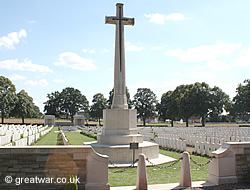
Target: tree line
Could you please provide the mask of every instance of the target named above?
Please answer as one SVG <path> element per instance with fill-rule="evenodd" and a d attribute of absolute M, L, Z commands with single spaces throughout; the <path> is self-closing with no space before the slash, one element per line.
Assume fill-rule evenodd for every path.
<path fill-rule="evenodd" d="M 0 76 L 0 108 L 2 121 L 2 125 L 4 122 L 4 118 L 7 117 L 15 117 L 22 118 L 22 123 L 24 123 L 24 119 L 27 118 L 36 118 L 38 117 L 40 112 L 39 107 L 34 104 L 33 99 L 33 98 L 29 96 L 27 92 L 24 90 L 19 91 L 21 92 L 16 93 L 16 89 L 14 84 L 13 84 L 11 80 L 2 76 Z"/>
<path fill-rule="evenodd" d="M 168 91 L 162 95 L 160 102 L 156 101 L 156 96 L 154 92 L 148 88 L 138 88 L 136 93 L 132 101 L 127 87 L 126 90 L 127 100 L 129 109 L 137 109 L 137 116 L 143 120 L 143 125 L 145 125 L 147 118 L 158 116 L 160 118 L 164 121 L 167 119 L 171 119 L 171 126 L 173 126 L 173 121 L 183 119 L 186 121 L 186 126 L 188 126 L 188 121 L 191 116 L 199 116 L 202 122 L 202 126 L 205 126 L 205 121 L 222 121 L 222 112 L 228 112 L 228 119 L 233 120 L 239 115 L 246 115 L 250 113 L 250 80 L 245 80 L 242 85 L 240 83 L 236 90 L 237 94 L 231 101 L 229 96 L 218 87 L 217 86 L 211 87 L 205 82 L 177 86 L 174 91 Z M 114 89 L 110 91 L 108 100 L 105 98 L 103 94 L 98 93 L 93 96 L 92 104 L 90 107 L 88 101 L 84 95 L 80 94 L 80 92 L 72 88 L 66 88 L 60 93 L 57 91 L 47 95 L 48 100 L 45 104 L 45 112 L 48 114 L 53 114 L 58 116 L 63 115 L 70 116 L 72 120 L 74 114 L 81 109 L 89 113 L 92 118 L 96 118 L 100 121 L 102 117 L 103 109 L 110 109 L 112 104 Z M 70 98 L 74 96 L 75 104 L 79 105 L 78 107 L 70 106 L 73 102 Z M 72 92 L 70 96 L 63 95 L 68 91 Z M 72 109 L 65 110 L 64 107 L 71 107 Z"/>
<path fill-rule="evenodd" d="M 173 126 L 173 121 L 184 119 L 186 122 L 186 126 L 188 126 L 188 121 L 191 116 L 199 116 L 202 121 L 202 125 L 205 126 L 205 121 L 222 121 L 222 113 L 226 111 L 228 113 L 228 117 L 232 122 L 238 115 L 249 115 L 250 111 L 250 80 L 246 80 L 236 88 L 236 96 L 231 100 L 228 95 L 217 86 L 211 87 L 206 83 L 204 82 L 177 86 L 175 90 L 166 92 L 162 94 L 160 101 L 157 101 L 155 93 L 150 88 L 138 88 L 136 93 L 131 101 L 129 90 L 126 87 L 126 91 L 128 106 L 131 109 L 137 109 L 137 116 L 143 120 L 143 125 L 145 125 L 147 119 L 153 117 L 159 117 L 163 122 L 167 119 L 171 119 L 171 126 Z M 73 122 L 73 116 L 80 110 L 90 114 L 91 117 L 99 120 L 99 123 L 102 118 L 103 109 L 110 109 L 112 104 L 114 89 L 110 91 L 108 100 L 105 98 L 103 94 L 97 92 L 93 97 L 91 106 L 85 95 L 84 95 L 77 89 L 70 87 L 66 87 L 61 92 L 57 91 L 47 94 L 47 102 L 46 100 L 43 112 L 48 115 L 54 115 L 58 117 L 70 118 Z M 0 96 L 2 123 L 4 118 L 10 116 L 21 117 L 24 123 L 24 118 L 29 117 L 36 117 L 39 113 L 39 108 L 33 103 L 33 99 L 22 89 L 17 95 L 14 84 L 7 78 L 0 76 Z"/>

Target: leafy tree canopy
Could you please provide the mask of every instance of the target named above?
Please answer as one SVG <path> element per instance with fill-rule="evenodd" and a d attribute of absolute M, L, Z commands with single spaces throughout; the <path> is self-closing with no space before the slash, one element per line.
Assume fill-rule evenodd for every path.
<path fill-rule="evenodd" d="M 156 103 L 157 105 L 156 95 L 148 88 L 139 88 L 138 87 L 137 92 L 134 96 L 133 105 L 134 103 L 135 108 L 137 111 L 137 115 L 143 119 L 143 124 L 145 127 L 146 121 L 147 117 L 148 118 L 156 115 Z"/>
<path fill-rule="evenodd" d="M 248 79 L 244 81 L 242 85 L 241 82 L 236 89 L 236 95 L 233 99 L 233 104 L 231 112 L 232 115 L 246 115 L 250 113 L 250 79 Z"/>
<path fill-rule="evenodd" d="M 71 120 L 72 121 L 73 121 L 73 117 L 78 111 L 83 110 L 88 113 L 89 107 L 89 103 L 86 97 L 83 95 L 81 93 L 78 89 L 70 88 L 72 87 L 68 87 L 64 89 L 63 89 L 61 93 L 57 91 L 53 93 L 47 95 L 48 101 L 44 103 L 45 105 L 44 112 L 45 110 L 46 114 L 59 115 L 59 116 L 66 115 L 66 117 L 70 116 Z"/>
<path fill-rule="evenodd" d="M 108 107 L 106 98 L 104 98 L 104 95 L 100 93 L 98 93 L 93 96 L 92 104 L 93 103 L 90 108 L 90 113 L 91 117 L 96 118 L 98 118 L 99 122 L 99 126 L 100 124 L 100 120 L 103 116 L 103 110 L 107 108 Z"/>
<path fill-rule="evenodd" d="M 7 78 L 3 77 L 5 76 L 0 76 L 0 107 L 2 119 L 2 123 L 4 123 L 4 117 L 8 117 L 8 116 L 13 109 L 14 109 L 16 101 L 17 101 L 16 89 L 14 84 Z"/>
<path fill-rule="evenodd" d="M 31 118 L 38 117 L 39 115 L 40 110 L 39 109 L 34 103 L 33 100 L 33 98 L 29 96 L 27 92 L 25 90 L 21 90 L 17 95 L 18 98 L 15 105 L 14 109 L 12 111 L 11 115 L 22 118 L 22 122 L 24 123 L 24 118 L 28 118 L 27 117 Z"/>

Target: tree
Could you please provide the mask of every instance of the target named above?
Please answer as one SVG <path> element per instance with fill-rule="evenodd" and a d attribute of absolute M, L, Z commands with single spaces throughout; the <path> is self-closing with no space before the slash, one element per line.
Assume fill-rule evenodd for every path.
<path fill-rule="evenodd" d="M 210 96 L 209 101 L 210 99 L 209 109 L 207 113 L 207 117 L 208 115 L 212 121 L 212 119 L 216 120 L 220 120 L 219 118 L 223 112 L 225 109 L 225 111 L 229 111 L 231 106 L 231 102 L 229 96 L 218 87 L 216 86 L 214 86 L 214 87 L 210 89 Z"/>
<path fill-rule="evenodd" d="M 186 125 L 188 128 L 188 121 L 189 117 L 194 116 L 200 116 L 202 120 L 202 126 L 205 126 L 205 119 L 209 116 L 213 116 L 214 117 L 220 115 L 222 112 L 230 107 L 230 100 L 228 95 L 223 92 L 220 88 L 216 87 L 210 88 L 209 85 L 204 82 L 201 83 L 197 82 L 195 84 L 185 85 L 181 85 L 177 87 L 173 93 L 174 94 L 175 94 L 177 105 L 179 112 L 179 117 L 183 117 L 186 121 Z"/>
<path fill-rule="evenodd" d="M 186 127 L 188 127 L 188 119 L 192 116 L 194 115 L 193 104 L 194 106 L 195 100 L 192 96 L 191 89 L 193 85 L 191 84 L 189 85 L 181 85 L 177 86 L 173 93 L 175 100 L 177 104 L 178 109 L 178 113 L 179 117 L 180 117 L 186 120 Z"/>
<path fill-rule="evenodd" d="M 133 104 L 134 104 L 136 110 L 137 108 L 137 115 L 143 119 L 143 124 L 145 127 L 146 121 L 146 119 L 155 115 L 157 100 L 156 101 L 156 96 L 150 89 L 146 88 L 139 88 L 138 87 L 137 92 L 134 96 Z"/>
<path fill-rule="evenodd" d="M 71 117 L 71 121 L 73 122 L 73 117 L 79 110 L 83 110 L 86 112 L 88 112 L 89 107 L 89 103 L 86 97 L 83 95 L 81 93 L 78 89 L 68 87 L 64 89 L 63 90 L 60 94 L 60 103 L 61 103 L 60 107 L 61 113 L 67 114 L 65 115 Z"/>
<path fill-rule="evenodd" d="M 8 116 L 13 109 L 14 109 L 15 103 L 17 101 L 16 90 L 15 86 L 9 79 L 2 76 L 0 76 L 0 105 L 2 121 L 2 125 L 4 122 L 4 117 L 8 117 Z"/>
<path fill-rule="evenodd" d="M 68 87 L 64 89 L 63 89 L 61 93 L 57 91 L 53 93 L 47 95 L 48 101 L 44 103 L 45 105 L 44 112 L 45 110 L 47 115 L 52 115 L 59 116 L 66 115 L 66 117 L 70 116 L 72 123 L 73 121 L 73 117 L 78 111 L 83 110 L 88 113 L 89 107 L 89 103 L 86 97 L 83 95 L 81 93 L 78 89 Z"/>
<path fill-rule="evenodd" d="M 38 116 L 40 111 L 38 107 L 33 103 L 33 98 L 29 96 L 27 92 L 25 90 L 21 90 L 17 95 L 18 99 L 15 105 L 15 107 L 12 112 L 12 115 L 23 118 L 22 119 L 22 123 L 24 124 L 24 118 L 30 117 L 30 118 Z"/>
<path fill-rule="evenodd" d="M 171 124 L 172 128 L 174 126 L 173 124 L 174 120 L 176 120 L 177 119 L 179 114 L 177 105 L 176 101 L 176 97 L 174 97 L 173 91 L 168 91 L 162 95 L 160 104 L 157 104 L 158 109 L 158 113 L 159 113 L 161 118 L 163 118 L 164 122 L 166 119 L 170 119 L 171 120 Z"/>
<path fill-rule="evenodd" d="M 211 105 L 210 105 L 213 100 L 210 94 L 210 89 L 209 85 L 204 82 L 201 83 L 197 82 L 191 87 L 190 91 L 190 95 L 193 100 L 193 105 L 189 108 L 192 109 L 194 115 L 199 116 L 201 116 L 200 117 L 202 121 L 202 126 L 205 126 L 205 119 L 207 116 L 209 112 Z"/>
<path fill-rule="evenodd" d="M 233 107 L 230 113 L 230 114 L 238 116 L 242 115 L 242 116 L 246 115 L 250 113 L 250 79 L 248 79 L 244 81 L 242 85 L 241 82 L 236 89 L 237 94 L 236 95 L 233 99 Z"/>
<path fill-rule="evenodd" d="M 100 127 L 100 120 L 103 116 L 103 110 L 107 108 L 107 102 L 106 98 L 104 98 L 103 94 L 99 93 L 98 93 L 93 96 L 92 104 L 93 103 L 91 107 L 90 108 L 90 113 L 91 117 L 98 118 L 99 124 Z"/>
<path fill-rule="evenodd" d="M 48 100 L 43 104 L 45 104 L 44 109 L 45 114 L 48 115 L 55 115 L 57 118 L 61 113 L 61 102 L 62 104 L 60 92 L 56 91 L 54 93 L 52 92 L 51 94 L 47 94 L 47 96 Z"/>
<path fill-rule="evenodd" d="M 108 108 L 111 109 L 112 104 L 113 100 L 114 88 L 109 92 L 109 99 L 107 100 Z M 130 98 L 130 94 L 128 89 L 126 86 L 126 94 L 128 106 L 129 109 L 131 109 L 133 105 L 133 103 Z"/>

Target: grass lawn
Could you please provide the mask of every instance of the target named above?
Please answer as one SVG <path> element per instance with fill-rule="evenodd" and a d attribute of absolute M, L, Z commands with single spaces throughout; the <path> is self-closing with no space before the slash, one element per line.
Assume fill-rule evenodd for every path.
<path fill-rule="evenodd" d="M 155 184 L 174 183 L 178 183 L 179 181 L 181 166 L 181 161 L 175 165 L 169 168 L 149 167 L 147 167 L 147 172 L 148 184 Z M 123 169 L 113 168 L 109 168 L 109 184 L 112 186 L 129 186 L 136 185 L 136 182 L 137 168 L 129 168 Z M 208 169 L 208 165 L 200 167 L 196 165 L 194 165 L 191 161 L 191 171 L 192 181 L 204 181 L 207 179 Z M 170 151 L 160 150 L 160 153 L 174 158 L 178 159 L 181 157 L 181 153 L 172 152 Z M 209 159 L 209 158 L 192 155 L 191 154 L 192 159 L 196 161 L 198 163 L 206 163 Z M 171 164 L 169 164 L 164 164 L 160 166 L 167 166 Z"/>
<path fill-rule="evenodd" d="M 54 127 L 51 131 L 38 141 L 35 145 L 39 146 L 44 145 L 57 145 L 57 141 L 58 133 L 55 133 L 55 131 L 58 131 L 58 127 Z"/>
<path fill-rule="evenodd" d="M 160 168 L 156 166 L 154 167 L 147 167 L 148 184 L 155 184 L 174 183 L 178 183 L 179 181 L 181 166 L 181 161 L 169 168 Z M 112 186 L 131 186 L 136 185 L 137 168 L 109 168 L 109 184 Z M 196 165 L 191 162 L 191 171 L 192 181 L 204 181 L 207 179 L 208 169 L 208 165 L 200 167 Z M 65 133 L 71 145 L 82 145 L 84 142 L 95 141 L 95 139 L 85 136 L 79 133 L 69 132 L 70 133 Z M 40 140 L 38 141 L 36 145 L 57 145 L 57 141 L 58 133 L 53 132 L 59 129 L 55 126 L 52 131 Z M 172 157 L 178 159 L 183 155 L 180 153 L 169 151 L 164 150 L 160 150 L 161 154 Z M 209 158 L 192 155 L 190 157 L 198 163 L 202 164 L 208 162 Z M 171 164 L 165 164 L 160 166 L 167 166 Z"/>
<path fill-rule="evenodd" d="M 81 134 L 77 132 L 66 132 L 64 133 L 68 140 L 69 140 L 69 144 L 72 145 L 83 145 L 83 142 L 97 141 L 93 138 L 91 138 Z"/>

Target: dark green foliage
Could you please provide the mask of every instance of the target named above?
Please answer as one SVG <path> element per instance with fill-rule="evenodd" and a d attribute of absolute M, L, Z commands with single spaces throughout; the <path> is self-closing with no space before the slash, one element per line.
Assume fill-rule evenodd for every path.
<path fill-rule="evenodd" d="M 101 125 L 100 122 L 100 120 L 103 116 L 103 110 L 107 108 L 108 106 L 107 107 L 107 102 L 106 98 L 104 98 L 103 94 L 99 93 L 93 96 L 92 104 L 93 103 L 91 107 L 90 108 L 90 116 L 94 118 L 98 118 L 99 123 L 99 127 Z"/>
<path fill-rule="evenodd" d="M 72 175 L 70 175 L 68 179 L 67 184 L 65 186 L 64 190 L 78 190 L 78 186 L 74 176 Z"/>
<path fill-rule="evenodd" d="M 79 133 L 81 134 L 88 137 L 93 138 L 96 140 L 97 140 L 97 134 L 92 134 L 94 135 L 86 133 L 82 131 L 82 132 Z"/>
<path fill-rule="evenodd" d="M 224 93 L 221 89 L 215 86 L 212 89 L 209 85 L 204 82 L 200 83 L 196 82 L 195 84 L 183 85 L 178 85 L 174 91 L 169 91 L 163 94 L 161 98 L 161 103 L 157 107 L 161 117 L 165 120 L 167 118 L 172 120 L 172 127 L 173 125 L 173 120 L 182 118 L 186 120 L 186 126 L 188 126 L 188 119 L 192 116 L 200 116 L 202 119 L 202 126 L 205 126 L 205 119 L 207 118 L 212 119 L 216 117 L 220 117 L 221 113 L 225 110 L 228 111 L 230 107 L 231 103 L 228 95 Z"/>
<path fill-rule="evenodd" d="M 17 101 L 16 88 L 14 84 L 12 84 L 12 83 L 9 79 L 4 77 L 5 76 L 0 76 L 0 108 L 2 119 L 2 123 L 4 123 L 4 117 L 8 117 L 11 111 L 14 109 L 16 101 Z"/>
<path fill-rule="evenodd" d="M 156 107 L 157 103 L 156 96 L 150 89 L 146 88 L 139 88 L 138 87 L 137 92 L 134 96 L 134 98 L 133 103 L 137 112 L 138 117 L 142 118 L 143 120 L 143 124 L 145 127 L 146 120 L 147 118 L 152 117 L 156 115 Z"/>
<path fill-rule="evenodd" d="M 63 138 L 61 133 L 58 133 L 57 140 L 57 145 L 64 145 Z"/>
<path fill-rule="evenodd" d="M 14 109 L 16 101 L 18 100 L 16 93 L 16 89 L 14 84 L 7 78 L 3 77 L 5 76 L 0 76 L 0 108 L 2 120 L 2 123 L 4 123 L 4 118 L 9 116 L 10 112 Z"/>
<path fill-rule="evenodd" d="M 61 99 L 60 92 L 56 91 L 54 93 L 52 92 L 51 94 L 47 94 L 48 101 L 43 104 L 45 104 L 44 108 L 44 112 L 45 111 L 47 115 L 55 115 L 57 118 L 61 113 Z"/>
<path fill-rule="evenodd" d="M 246 115 L 250 113 L 250 79 L 243 81 L 243 84 L 239 84 L 237 88 L 236 89 L 237 94 L 236 95 L 233 99 L 233 106 L 232 106 L 230 114 L 234 116 L 242 116 Z"/>
<path fill-rule="evenodd" d="M 24 125 L 24 118 L 34 118 L 39 116 L 39 112 L 40 112 L 39 108 L 34 104 L 33 99 L 33 98 L 29 96 L 27 92 L 25 90 L 21 90 L 17 95 L 17 97 L 18 97 L 14 108 L 11 113 L 11 116 L 21 117 L 22 118 L 22 122 Z"/>
<path fill-rule="evenodd" d="M 53 93 L 47 95 L 48 101 L 43 104 L 45 104 L 44 111 L 45 111 L 47 115 L 63 116 L 70 117 L 71 121 L 73 121 L 73 117 L 78 111 L 83 110 L 87 113 L 89 108 L 89 103 L 86 97 L 83 95 L 81 93 L 78 89 L 68 87 L 64 89 L 63 89 L 61 93 L 57 91 Z"/>

